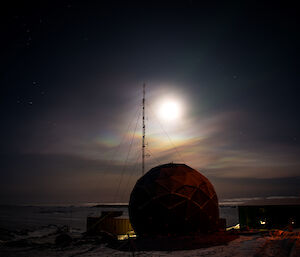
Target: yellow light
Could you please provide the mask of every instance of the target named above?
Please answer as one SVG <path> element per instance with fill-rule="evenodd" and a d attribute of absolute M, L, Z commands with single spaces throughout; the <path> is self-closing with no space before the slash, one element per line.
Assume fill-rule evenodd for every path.
<path fill-rule="evenodd" d="M 240 228 L 240 224 L 237 224 L 237 225 L 229 227 L 226 228 L 227 232 L 229 230 L 235 229 L 233 230 L 239 230 Z"/>
<path fill-rule="evenodd" d="M 117 235 L 117 239 L 121 241 L 126 240 L 130 238 L 136 238 L 136 233 L 135 235 L 134 231 L 130 231 L 130 232 L 127 233 L 129 234 Z"/>

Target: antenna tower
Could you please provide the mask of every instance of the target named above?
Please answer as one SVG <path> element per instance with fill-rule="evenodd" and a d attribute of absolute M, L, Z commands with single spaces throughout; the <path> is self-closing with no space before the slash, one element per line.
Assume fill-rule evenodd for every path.
<path fill-rule="evenodd" d="M 142 108 L 142 117 L 143 115 L 142 120 L 142 175 L 144 175 L 145 167 L 145 82 L 143 85 L 143 91 Z"/>

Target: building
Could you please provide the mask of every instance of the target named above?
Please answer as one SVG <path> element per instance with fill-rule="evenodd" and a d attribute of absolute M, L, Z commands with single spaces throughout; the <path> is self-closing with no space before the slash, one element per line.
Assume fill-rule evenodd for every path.
<path fill-rule="evenodd" d="M 239 221 L 241 229 L 249 228 L 252 229 L 291 229 L 300 227 L 300 198 L 286 198 L 282 199 L 267 199 L 263 200 L 251 201 L 245 203 L 238 206 L 239 217 Z"/>

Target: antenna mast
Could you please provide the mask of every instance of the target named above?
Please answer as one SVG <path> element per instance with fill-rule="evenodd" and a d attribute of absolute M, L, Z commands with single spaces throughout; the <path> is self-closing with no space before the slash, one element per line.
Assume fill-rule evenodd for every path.
<path fill-rule="evenodd" d="M 143 91 L 142 108 L 142 117 L 143 115 L 142 120 L 142 175 L 144 175 L 145 167 L 145 82 L 143 85 Z"/>

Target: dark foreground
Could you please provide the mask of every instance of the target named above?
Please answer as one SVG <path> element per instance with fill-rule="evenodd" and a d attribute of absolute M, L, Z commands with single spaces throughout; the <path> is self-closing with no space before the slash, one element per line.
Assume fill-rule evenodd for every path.
<path fill-rule="evenodd" d="M 70 232 L 66 227 L 59 227 L 51 225 L 40 228 L 38 231 L 11 231 L 0 228 L 0 257 L 34 257 L 38 256 L 45 257 L 47 256 L 52 257 L 57 256 L 64 257 L 79 256 L 83 257 L 110 256 L 146 256 L 144 257 L 173 256 L 189 257 L 198 256 L 214 256 L 218 257 L 233 256 L 241 257 L 244 256 L 253 256 L 257 257 L 264 256 L 282 256 L 295 257 L 300 256 L 300 232 L 290 232 L 278 230 L 267 232 L 250 232 L 244 233 L 236 231 L 231 233 L 224 232 L 206 236 L 173 238 L 161 237 L 120 241 L 112 241 L 103 236 L 92 237 L 84 234 Z"/>
<path fill-rule="evenodd" d="M 204 235 L 168 237 L 166 236 L 162 236 L 143 238 L 139 238 L 122 241 L 113 240 L 108 242 L 107 246 L 114 249 L 124 251 L 167 251 L 190 250 L 204 248 L 221 245 L 226 245 L 231 241 L 238 238 L 238 234 L 234 233 L 222 232 L 216 232 L 218 233 Z"/>

